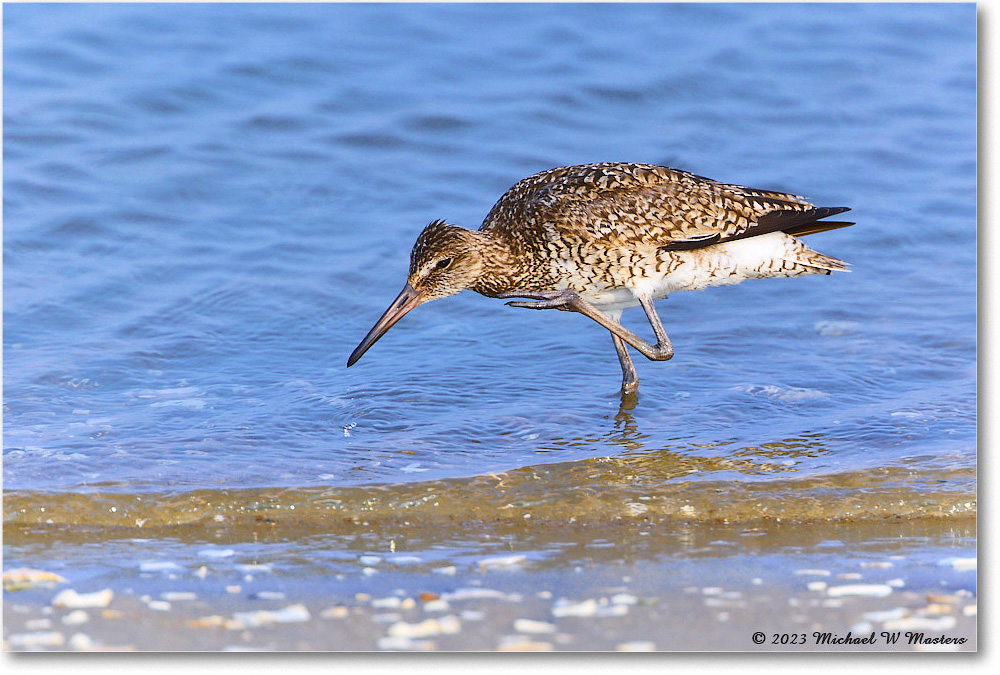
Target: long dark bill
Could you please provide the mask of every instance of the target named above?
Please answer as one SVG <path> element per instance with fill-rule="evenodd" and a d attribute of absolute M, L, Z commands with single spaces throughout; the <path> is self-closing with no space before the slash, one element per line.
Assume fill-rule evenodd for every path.
<path fill-rule="evenodd" d="M 401 292 L 378 321 L 351 354 L 347 362 L 347 367 L 351 366 L 359 360 L 364 353 L 407 313 L 422 302 L 424 292 L 413 288 L 408 282 Z"/>

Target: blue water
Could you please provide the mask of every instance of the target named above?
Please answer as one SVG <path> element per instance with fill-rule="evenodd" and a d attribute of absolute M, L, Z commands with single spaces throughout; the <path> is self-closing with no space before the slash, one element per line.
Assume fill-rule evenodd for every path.
<path fill-rule="evenodd" d="M 670 451 L 681 456 L 741 460 L 686 477 L 752 481 L 906 467 L 935 471 L 976 465 L 976 18 L 974 5 L 13 5 L 3 7 L 4 489 L 61 492 L 181 492 L 197 488 L 346 486 L 484 475 L 532 465 Z M 418 308 L 348 371 L 345 359 L 402 286 L 414 237 L 433 218 L 476 228 L 500 194 L 523 176 L 551 167 L 597 161 L 634 161 L 670 165 L 720 180 L 804 194 L 820 205 L 850 205 L 855 227 L 810 237 L 810 246 L 851 263 L 852 274 L 763 281 L 675 296 L 659 304 L 677 355 L 665 364 L 637 358 L 641 396 L 634 408 L 619 410 L 619 366 L 606 331 L 576 314 L 517 310 L 469 293 Z M 642 331 L 640 315 L 624 318 Z"/>

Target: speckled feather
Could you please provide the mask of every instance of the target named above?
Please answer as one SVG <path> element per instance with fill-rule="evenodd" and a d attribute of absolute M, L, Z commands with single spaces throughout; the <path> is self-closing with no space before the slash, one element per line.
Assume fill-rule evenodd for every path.
<path fill-rule="evenodd" d="M 782 210 L 806 211 L 815 207 L 801 196 L 725 184 L 687 172 L 654 165 L 618 163 L 600 163 L 551 169 L 523 179 L 510 188 L 493 207 L 480 229 L 502 236 L 567 243 L 612 243 L 617 246 L 663 247 L 679 241 L 720 234 L 729 237 L 741 234 L 754 227 L 760 217 L 770 212 Z"/>
<path fill-rule="evenodd" d="M 502 246 L 486 246 L 496 264 L 488 264 L 473 290 L 488 295 L 517 290 L 541 290 L 572 288 L 601 303 L 605 291 L 628 288 L 645 279 L 660 280 L 687 267 L 710 273 L 710 277 L 656 288 L 655 298 L 676 290 L 690 290 L 766 276 L 785 276 L 846 270 L 844 262 L 817 253 L 789 235 L 785 252 L 755 269 L 739 269 L 728 264 L 724 243 L 812 223 L 845 208 L 817 208 L 802 196 L 723 183 L 683 171 L 647 164 L 601 163 L 551 169 L 525 178 L 510 188 L 492 208 L 480 229 L 490 242 L 503 242 Z"/>

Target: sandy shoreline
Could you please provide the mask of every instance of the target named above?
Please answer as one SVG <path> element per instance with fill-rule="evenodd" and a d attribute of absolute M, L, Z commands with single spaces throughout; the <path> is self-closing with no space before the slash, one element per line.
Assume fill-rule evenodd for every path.
<path fill-rule="evenodd" d="M 138 597 L 118 596 L 107 610 L 46 610 L 48 606 L 13 603 L 5 611 L 6 650 L 278 651 L 357 651 L 380 650 L 419 651 L 818 651 L 841 652 L 899 651 L 975 651 L 976 643 L 975 597 L 907 591 L 892 599 L 854 598 L 833 606 L 817 593 L 776 594 L 771 588 L 754 592 L 730 589 L 710 597 L 694 591 L 666 599 L 645 597 L 636 605 L 600 604 L 592 615 L 587 600 L 563 607 L 584 615 L 553 618 L 553 603 L 531 594 L 512 601 L 514 595 L 446 600 L 448 611 L 427 611 L 427 603 L 394 596 L 374 599 L 379 608 L 364 597 L 355 604 L 335 598 L 297 597 L 293 594 L 280 601 L 255 601 L 244 598 L 207 598 L 186 602 L 172 602 L 170 610 L 154 609 Z M 68 625 L 67 619 L 83 611 L 90 618 L 82 624 Z M 754 644 L 755 633 L 765 634 L 765 644 Z M 886 635 L 898 634 L 897 644 L 886 644 Z M 878 614 L 886 621 L 866 621 L 863 617 Z M 917 634 L 924 634 L 927 644 L 914 644 Z M 399 601 L 401 605 L 386 607 L 389 597 Z M 919 618 L 919 613 L 934 605 L 932 613 Z M 780 644 L 786 637 L 802 644 Z M 934 644 L 943 637 L 951 644 Z M 612 611 L 626 606 L 627 614 Z"/>
<path fill-rule="evenodd" d="M 791 524 L 767 531 L 720 527 L 693 535 L 694 545 L 674 550 L 634 548 L 665 532 L 630 529 L 613 542 L 591 531 L 586 542 L 571 542 L 579 532 L 553 532 L 550 550 L 442 554 L 433 546 L 372 553 L 368 542 L 357 542 L 355 551 L 343 550 L 344 541 L 326 541 L 297 560 L 275 544 L 257 547 L 251 560 L 238 548 L 211 547 L 204 543 L 173 549 L 171 555 L 103 571 L 84 559 L 55 570 L 67 582 L 29 585 L 4 593 L 4 650 L 273 651 L 806 651 L 851 652 L 894 651 L 976 651 L 977 612 L 974 520 L 956 529 L 955 523 L 922 524 L 918 529 L 887 523 L 881 539 L 871 526 L 810 527 L 808 536 Z M 340 546 L 345 563 L 326 567 L 317 563 L 317 552 Z M 129 546 L 144 546 L 142 556 L 163 549 L 156 540 L 129 541 Z M 105 548 L 135 556 L 123 543 L 105 542 Z M 572 555 L 552 551 L 581 545 Z"/>

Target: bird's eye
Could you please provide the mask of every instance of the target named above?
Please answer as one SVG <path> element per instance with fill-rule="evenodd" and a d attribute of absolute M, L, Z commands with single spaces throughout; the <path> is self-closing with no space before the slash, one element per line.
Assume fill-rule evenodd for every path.
<path fill-rule="evenodd" d="M 451 263 L 451 258 L 445 258 L 438 261 L 435 268 L 442 269 L 447 268 Z"/>

